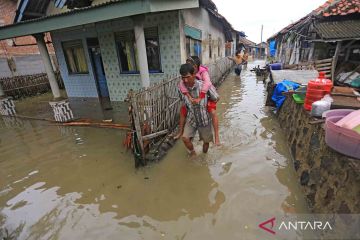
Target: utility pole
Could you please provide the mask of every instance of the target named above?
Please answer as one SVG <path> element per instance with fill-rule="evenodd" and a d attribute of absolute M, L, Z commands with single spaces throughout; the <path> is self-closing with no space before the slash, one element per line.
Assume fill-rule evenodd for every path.
<path fill-rule="evenodd" d="M 263 25 L 261 25 L 261 36 L 260 49 L 260 54 L 259 58 L 261 58 L 262 54 L 262 43 L 263 29 Z"/>

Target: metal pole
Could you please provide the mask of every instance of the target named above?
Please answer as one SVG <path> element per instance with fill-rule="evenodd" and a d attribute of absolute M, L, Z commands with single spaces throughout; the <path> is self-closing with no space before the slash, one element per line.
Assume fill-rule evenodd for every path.
<path fill-rule="evenodd" d="M 332 63 L 331 76 L 333 83 L 335 80 L 335 73 L 338 57 L 341 49 L 342 43 L 342 41 L 338 41 L 336 47 L 335 53 L 333 57 Z"/>

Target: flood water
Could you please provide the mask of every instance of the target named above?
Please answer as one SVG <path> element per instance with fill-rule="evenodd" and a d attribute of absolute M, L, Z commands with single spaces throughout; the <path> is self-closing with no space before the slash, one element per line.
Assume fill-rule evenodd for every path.
<path fill-rule="evenodd" d="M 240 79 L 231 73 L 219 89 L 221 97 L 217 111 L 221 121 L 220 132 L 223 146 L 210 149 L 207 155 L 201 153 L 201 145 L 196 139 L 195 143 L 198 156 L 194 159 L 189 159 L 183 143 L 179 141 L 162 161 L 138 170 L 134 169 L 134 161 L 131 153 L 126 151 L 122 145 L 125 133 L 121 130 L 49 126 L 47 122 L 22 120 L 9 118 L 0 118 L 0 229 L 6 229 L 17 239 L 206 239 L 256 239 L 264 233 L 257 227 L 261 220 L 267 220 L 275 214 L 308 213 L 305 201 L 297 180 L 284 134 L 270 110 L 264 106 L 265 91 L 262 81 L 257 81 L 254 73 L 244 70 Z M 249 69 L 264 62 L 249 63 Z"/>

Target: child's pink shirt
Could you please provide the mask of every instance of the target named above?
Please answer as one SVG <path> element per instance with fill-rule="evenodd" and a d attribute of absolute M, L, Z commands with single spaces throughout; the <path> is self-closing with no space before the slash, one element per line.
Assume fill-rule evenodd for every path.
<path fill-rule="evenodd" d="M 205 66 L 200 65 L 199 70 L 196 75 L 196 78 L 203 81 L 203 86 L 201 92 L 206 93 L 212 85 L 208 71 L 208 68 Z M 188 91 L 188 90 L 184 84 L 183 81 L 180 81 L 179 86 L 180 91 L 184 94 L 189 92 Z"/>

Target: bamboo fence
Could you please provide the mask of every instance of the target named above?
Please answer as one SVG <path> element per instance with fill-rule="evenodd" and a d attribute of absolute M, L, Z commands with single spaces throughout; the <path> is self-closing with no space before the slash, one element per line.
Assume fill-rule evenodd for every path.
<path fill-rule="evenodd" d="M 46 73 L 39 73 L 41 74 L 26 75 L 16 76 L 12 77 L 0 78 L 0 83 L 4 91 L 7 96 L 11 96 L 15 99 L 23 98 L 24 97 L 33 96 L 38 94 L 47 92 L 51 89 L 50 86 L 47 75 Z M 61 76 L 59 72 L 55 72 L 55 75 L 60 88 L 64 88 L 64 85 Z"/>
<path fill-rule="evenodd" d="M 179 111 L 181 104 L 178 89 L 178 84 L 181 79 L 180 76 L 175 76 L 170 79 L 160 82 L 149 87 L 130 94 L 130 116 L 132 120 L 134 152 L 135 156 L 141 158 L 143 163 L 146 159 L 146 153 L 152 148 L 159 145 L 157 144 L 163 141 L 165 137 L 177 127 L 179 116 Z M 223 58 L 209 65 L 209 75 L 214 85 L 217 86 L 221 83 L 227 73 L 233 65 L 233 62 L 227 58 Z"/>

